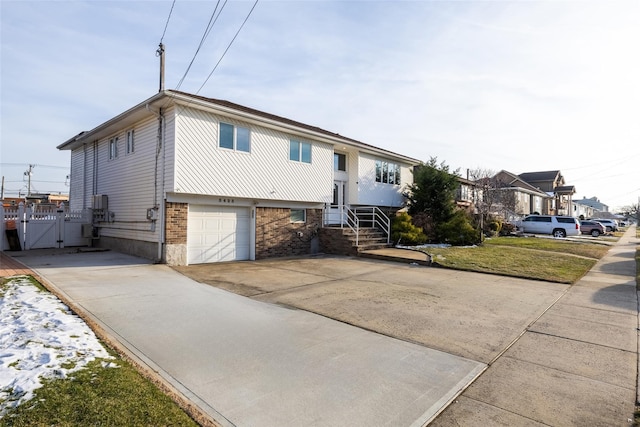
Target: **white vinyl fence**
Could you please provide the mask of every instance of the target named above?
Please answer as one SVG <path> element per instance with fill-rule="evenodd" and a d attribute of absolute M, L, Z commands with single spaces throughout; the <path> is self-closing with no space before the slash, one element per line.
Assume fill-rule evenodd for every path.
<path fill-rule="evenodd" d="M 59 248 L 75 246 L 89 246 L 90 239 L 82 236 L 82 224 L 91 224 L 92 219 L 91 210 L 77 211 L 71 211 L 63 204 L 59 207 L 46 206 L 35 204 L 28 206 L 21 203 L 14 207 L 0 207 L 0 250 L 17 250 L 16 245 L 19 241 L 19 250 L 25 250 L 47 248 Z"/>

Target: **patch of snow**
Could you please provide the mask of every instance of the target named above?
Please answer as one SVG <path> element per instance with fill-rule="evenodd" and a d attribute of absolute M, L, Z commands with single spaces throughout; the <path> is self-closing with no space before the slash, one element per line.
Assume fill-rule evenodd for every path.
<path fill-rule="evenodd" d="M 449 248 L 453 246 L 450 244 L 441 243 L 443 244 L 426 244 L 414 246 L 406 246 L 396 245 L 396 248 L 418 250 L 428 248 Z M 478 246 L 474 244 L 475 245 L 466 245 L 456 246 L 456 248 L 477 248 Z"/>
<path fill-rule="evenodd" d="M 83 320 L 76 315 L 54 295 L 39 289 L 25 276 L 15 276 L 3 285 L 0 291 L 0 418 L 10 409 L 32 399 L 34 390 L 42 386 L 41 379 L 67 378 L 69 374 L 83 368 L 90 362 L 98 358 L 108 360 L 113 359 Z"/>

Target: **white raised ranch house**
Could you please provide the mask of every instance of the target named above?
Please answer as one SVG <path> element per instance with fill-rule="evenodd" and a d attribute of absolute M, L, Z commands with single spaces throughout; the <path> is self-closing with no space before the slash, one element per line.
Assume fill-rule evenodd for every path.
<path fill-rule="evenodd" d="M 403 192 L 412 181 L 412 168 L 420 161 L 298 122 L 228 102 L 166 89 L 89 131 L 81 133 L 59 145 L 58 150 L 71 150 L 70 204 L 72 209 L 93 208 L 94 244 L 177 265 L 307 254 L 321 251 L 331 252 L 332 238 L 323 238 L 323 231 L 332 224 L 356 230 L 367 224 L 385 227 L 381 211 L 393 212 L 404 205 Z"/>

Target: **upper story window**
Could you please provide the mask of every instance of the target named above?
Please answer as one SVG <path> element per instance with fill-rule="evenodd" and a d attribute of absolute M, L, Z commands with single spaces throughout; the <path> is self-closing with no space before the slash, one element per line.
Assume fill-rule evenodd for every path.
<path fill-rule="evenodd" d="M 311 144 L 294 140 L 290 140 L 290 160 L 307 163 L 311 163 Z"/>
<path fill-rule="evenodd" d="M 126 153 L 129 154 L 133 153 L 135 149 L 134 140 L 134 129 L 127 131 L 126 138 Z"/>
<path fill-rule="evenodd" d="M 337 171 L 346 171 L 346 155 L 344 154 L 334 153 L 334 170 Z"/>
<path fill-rule="evenodd" d="M 118 157 L 118 137 L 114 137 L 109 140 L 109 158 L 110 160 L 114 159 Z"/>
<path fill-rule="evenodd" d="M 225 123 L 220 123 L 219 146 L 222 148 L 226 148 L 238 151 L 250 152 L 250 129 Z"/>
<path fill-rule="evenodd" d="M 400 165 L 394 163 L 378 160 L 376 160 L 376 182 L 392 184 L 396 185 L 400 185 L 401 183 Z"/>

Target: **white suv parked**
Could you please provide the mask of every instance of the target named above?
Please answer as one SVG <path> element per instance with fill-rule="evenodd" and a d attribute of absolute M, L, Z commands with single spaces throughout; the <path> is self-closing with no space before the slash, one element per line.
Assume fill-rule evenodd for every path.
<path fill-rule="evenodd" d="M 577 218 L 566 216 L 536 215 L 530 215 L 517 223 L 517 227 L 522 231 L 526 233 L 543 234 L 550 234 L 556 237 L 576 236 L 581 234 L 580 229 L 580 224 Z"/>

